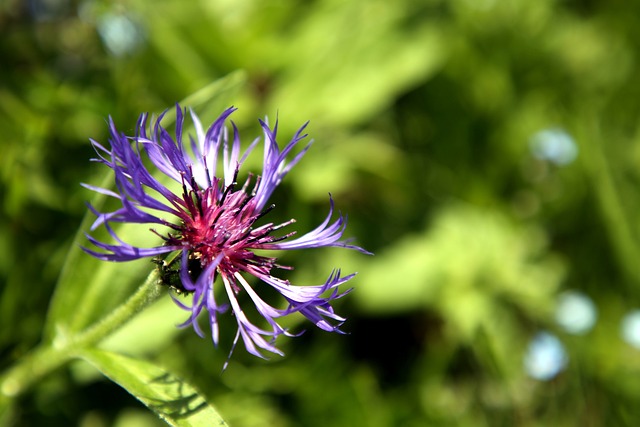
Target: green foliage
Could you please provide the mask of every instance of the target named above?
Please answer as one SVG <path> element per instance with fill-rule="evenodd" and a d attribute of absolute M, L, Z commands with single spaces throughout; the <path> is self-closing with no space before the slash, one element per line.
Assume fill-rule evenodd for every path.
<path fill-rule="evenodd" d="M 180 427 L 191 427 L 217 425 L 221 426 L 226 424 L 218 414 L 189 384 L 165 371 L 150 363 L 116 354 L 97 350 L 89 350 L 83 352 L 81 357 L 95 367 L 113 381 L 124 387 L 132 394 L 137 397 L 171 426 Z"/>
<path fill-rule="evenodd" d="M 98 0 L 6 2 L 0 6 L 1 53 L 0 82 L 0 366 L 0 425 L 156 425 L 157 419 L 140 418 L 141 402 L 173 425 L 198 425 L 199 419 L 225 421 L 234 426 L 638 425 L 640 351 L 621 338 L 622 319 L 640 302 L 639 141 L 639 5 L 608 1 L 332 0 L 107 2 Z M 264 362 L 237 349 L 225 373 L 220 373 L 233 339 L 235 319 L 223 316 L 220 348 L 176 326 L 186 316 L 166 295 L 120 329 L 124 307 L 143 307 L 135 291 L 151 272 L 146 287 L 155 284 L 151 262 L 112 264 L 95 260 L 81 251 L 91 219 L 83 202 L 93 196 L 78 184 L 111 185 L 102 169 L 87 161 L 94 155 L 87 139 L 108 140 L 107 116 L 130 132 L 140 111 L 161 112 L 183 99 L 207 122 L 230 104 L 240 108 L 234 117 L 245 139 L 257 134 L 257 118 L 278 116 L 283 140 L 308 119 L 313 147 L 275 195 L 275 217 L 295 218 L 300 231 L 311 229 L 326 212 L 328 191 L 349 219 L 348 232 L 375 257 L 329 250 L 286 255 L 292 283 L 318 284 L 335 267 L 358 272 L 353 291 L 336 308 L 348 318 L 346 336 L 323 333 L 294 317 L 289 326 L 306 334 L 280 343 L 288 356 Z M 533 380 L 522 366 L 532 336 L 544 329 L 558 336 L 568 356 L 567 367 L 550 381 Z M 554 319 L 560 292 L 575 289 L 589 296 L 597 309 L 596 325 L 580 335 L 565 331 Z M 565 163 L 532 150 L 536 134 L 549 129 L 561 130 L 574 142 L 578 157 Z M 167 404 L 181 400 L 204 407 L 184 419 Z M 154 237 L 144 226 L 125 231 L 140 243 Z M 27 385 L 29 374 L 47 372 L 59 368 Z M 113 398 L 95 399 L 96 390 Z"/>

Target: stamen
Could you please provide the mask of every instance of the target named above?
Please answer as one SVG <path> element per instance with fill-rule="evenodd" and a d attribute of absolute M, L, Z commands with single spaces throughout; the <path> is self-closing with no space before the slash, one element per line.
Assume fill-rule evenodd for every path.
<path fill-rule="evenodd" d="M 151 227 L 150 231 L 155 234 L 159 237 L 166 242 L 168 242 L 170 240 L 171 236 L 167 237 L 163 235 L 162 235 L 154 229 L 152 228 Z"/>
<path fill-rule="evenodd" d="M 198 206 L 198 210 L 201 211 L 200 203 L 197 203 L 199 199 L 194 200 L 193 195 L 191 191 L 187 189 L 185 178 L 185 173 L 181 172 L 182 185 L 183 191 L 183 199 L 186 203 L 188 212 L 192 217 L 196 208 L 196 203 Z"/>
<path fill-rule="evenodd" d="M 254 196 L 255 196 L 260 183 L 262 178 L 261 175 L 258 175 L 256 179 L 256 182 L 253 188 L 251 195 Z"/>
<path fill-rule="evenodd" d="M 253 173 L 249 173 L 248 176 L 248 177 L 244 184 L 243 183 L 242 191 L 246 193 L 246 189 L 247 189 L 251 180 L 253 176 Z"/>
<path fill-rule="evenodd" d="M 220 200 L 218 203 L 219 206 L 223 205 L 229 193 L 232 192 L 237 184 L 235 177 L 232 183 L 228 186 L 226 187 Z"/>
<path fill-rule="evenodd" d="M 202 200 L 200 196 L 200 189 L 191 171 L 191 167 L 189 165 L 189 169 L 191 173 L 191 184 L 192 190 L 191 189 L 192 198 L 193 196 L 195 198 L 195 202 L 199 212 L 201 218 L 204 217 L 203 207 L 202 204 Z"/>
<path fill-rule="evenodd" d="M 277 237 L 275 237 L 269 236 L 267 240 L 269 241 L 262 242 L 265 243 L 272 243 L 281 241 L 286 239 L 296 234 L 296 232 L 294 231 L 283 236 Z"/>
<path fill-rule="evenodd" d="M 271 204 L 271 205 L 264 209 L 263 210 L 263 211 L 254 218 L 253 221 L 256 221 L 264 216 L 268 213 L 275 208 L 276 205 L 275 204 Z"/>
<path fill-rule="evenodd" d="M 270 270 L 274 265 L 275 258 L 259 256 L 254 257 L 256 258 L 248 258 L 243 261 L 249 264 L 259 267 L 263 267 L 268 266 Z"/>
<path fill-rule="evenodd" d="M 248 237 L 253 230 L 251 227 L 248 227 L 244 233 L 235 239 L 229 242 L 230 245 L 233 245 L 243 240 Z"/>
<path fill-rule="evenodd" d="M 245 198 L 240 205 L 236 210 L 236 212 L 240 212 L 245 208 L 249 201 L 253 199 L 254 196 L 247 196 L 245 193 Z"/>
<path fill-rule="evenodd" d="M 295 218 L 276 226 L 270 225 L 266 225 L 257 229 L 253 230 L 256 234 L 248 239 L 247 242 L 254 242 L 261 239 L 266 236 L 273 231 L 282 228 L 295 222 Z M 288 234 L 285 238 L 289 237 Z M 267 241 L 263 243 L 268 243 Z"/>
<path fill-rule="evenodd" d="M 182 227 L 167 221 L 163 221 L 163 225 L 167 227 L 174 229 L 172 230 L 180 231 L 184 228 Z"/>
<path fill-rule="evenodd" d="M 272 230 L 276 230 L 282 228 L 283 228 L 296 222 L 296 220 L 294 219 L 290 219 L 290 220 L 273 227 Z"/>
<path fill-rule="evenodd" d="M 184 174 L 182 174 L 182 182 L 183 194 L 183 198 L 186 202 L 188 198 L 189 200 L 189 192 L 186 186 L 186 184 L 184 180 Z M 191 206 L 188 207 L 191 208 Z"/>
<path fill-rule="evenodd" d="M 210 174 L 207 161 L 207 156 L 202 156 L 202 159 L 205 173 L 207 181 L 208 186 L 210 189 L 213 185 L 212 183 Z"/>
<path fill-rule="evenodd" d="M 216 216 L 212 222 L 210 226 L 210 230 L 211 229 L 215 228 L 215 225 L 219 219 L 223 212 L 224 212 L 227 210 L 223 207 L 221 205 L 219 211 Z"/>

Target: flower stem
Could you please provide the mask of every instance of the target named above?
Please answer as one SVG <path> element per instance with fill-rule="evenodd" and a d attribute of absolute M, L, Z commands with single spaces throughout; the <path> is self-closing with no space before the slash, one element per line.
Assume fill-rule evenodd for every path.
<path fill-rule="evenodd" d="M 154 268 L 145 281 L 131 297 L 108 316 L 82 332 L 66 340 L 53 340 L 53 344 L 41 345 L 24 357 L 15 365 L 0 376 L 0 398 L 18 396 L 43 377 L 58 368 L 75 358 L 79 350 L 92 346 L 110 335 L 129 321 L 145 308 L 157 300 L 162 294 L 161 287 L 157 285 L 158 273 Z"/>

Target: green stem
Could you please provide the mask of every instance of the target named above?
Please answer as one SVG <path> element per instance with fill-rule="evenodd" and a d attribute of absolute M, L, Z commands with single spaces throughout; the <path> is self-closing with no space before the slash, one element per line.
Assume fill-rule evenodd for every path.
<path fill-rule="evenodd" d="M 157 285 L 158 273 L 154 268 L 145 281 L 131 297 L 108 316 L 79 334 L 66 341 L 54 340 L 53 345 L 41 346 L 36 348 L 0 377 L 0 396 L 14 397 L 24 392 L 32 385 L 46 375 L 65 364 L 74 358 L 79 350 L 96 344 L 124 325 L 146 307 L 153 303 L 162 295 L 161 287 Z"/>
<path fill-rule="evenodd" d="M 630 280 L 640 282 L 640 269 L 637 261 L 640 257 L 640 248 L 636 240 L 631 220 L 632 217 L 625 208 L 619 184 L 617 184 L 610 162 L 602 144 L 603 139 L 597 119 L 591 116 L 582 122 L 592 124 L 582 139 L 586 142 L 585 157 L 589 174 L 598 197 L 600 208 L 605 219 L 604 223 L 608 230 L 620 266 Z"/>

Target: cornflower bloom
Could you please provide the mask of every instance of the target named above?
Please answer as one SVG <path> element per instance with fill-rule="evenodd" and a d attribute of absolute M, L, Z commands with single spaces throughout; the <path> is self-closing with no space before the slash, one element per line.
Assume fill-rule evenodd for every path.
<path fill-rule="evenodd" d="M 87 234 L 87 239 L 100 250 L 82 249 L 101 260 L 126 261 L 149 257 L 159 264 L 162 279 L 179 293 L 192 295 L 192 304 L 185 304 L 172 294 L 177 305 L 191 313 L 181 327 L 192 326 L 198 335 L 204 336 L 197 319 L 201 312 L 207 311 L 214 345 L 219 343 L 218 316 L 230 307 L 238 325 L 231 352 L 241 336 L 248 353 L 264 358 L 263 351 L 284 355 L 274 344 L 279 335 L 295 336 L 277 323 L 276 319 L 298 311 L 322 330 L 342 333 L 339 327 L 346 320 L 334 313 L 330 303 L 348 292 L 339 292 L 338 287 L 352 278 L 354 274 L 342 277 L 339 270 L 334 270 L 323 284 L 311 286 L 297 286 L 273 275 L 273 269 L 292 269 L 278 264 L 276 258 L 257 253 L 256 250 L 289 250 L 335 246 L 368 252 L 341 239 L 347 221 L 340 213 L 333 222 L 334 204 L 331 195 L 329 212 L 325 220 L 312 231 L 294 239 L 295 231 L 279 235 L 273 233 L 294 223 L 293 219 L 277 225 L 273 223 L 255 224 L 275 206 L 267 201 L 281 181 L 308 150 L 310 142 L 288 161 L 289 155 L 307 135 L 303 134 L 306 124 L 301 127 L 282 151 L 276 142 L 277 124 L 272 128 L 262 121 L 264 150 L 262 174 L 254 177 L 251 173 L 241 187 L 237 183 L 239 168 L 261 139 L 254 140 L 242 155 L 238 131 L 234 123 L 232 139 L 225 124 L 235 108 L 228 108 L 205 132 L 196 113 L 189 111 L 197 138 L 183 139 L 185 115 L 177 104 L 175 140 L 161 124 L 164 113 L 150 125 L 148 114 L 142 114 L 137 123 L 136 136 L 131 137 L 119 132 L 110 117 L 110 150 L 94 140 L 90 140 L 99 158 L 95 160 L 112 169 L 115 175 L 116 191 L 85 185 L 89 189 L 117 199 L 119 208 L 111 212 L 100 212 L 88 205 L 97 217 L 90 230 L 104 225 L 116 244 L 102 242 Z M 162 239 L 162 245 L 149 248 L 136 247 L 123 241 L 111 227 L 110 223 L 150 223 L 166 227 L 166 234 L 150 229 Z M 277 308 L 264 301 L 246 278 L 254 276 L 277 291 L 288 303 L 286 308 Z M 250 320 L 237 298 L 242 291 L 247 294 L 259 314 L 269 327 L 259 327 Z M 174 192 L 153 176 L 146 164 L 178 183 Z M 218 303 L 218 286 L 224 287 L 228 303 Z M 221 174 L 217 173 L 218 162 L 222 167 Z M 157 257 L 173 252 L 164 259 Z"/>

